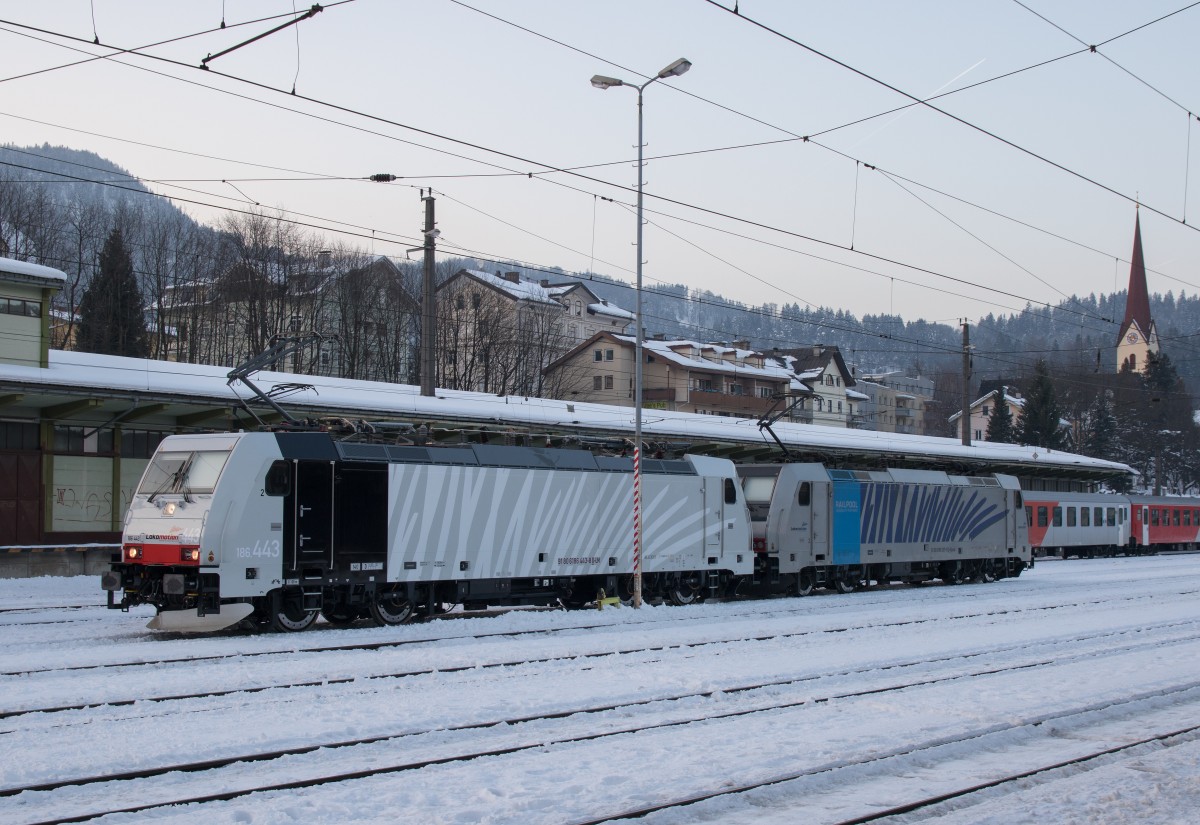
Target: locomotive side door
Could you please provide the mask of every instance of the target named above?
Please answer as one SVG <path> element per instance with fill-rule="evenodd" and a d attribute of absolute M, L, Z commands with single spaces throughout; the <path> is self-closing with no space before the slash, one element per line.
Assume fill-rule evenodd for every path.
<path fill-rule="evenodd" d="M 723 535 L 724 497 L 724 479 L 708 477 L 703 479 L 704 493 L 705 529 L 705 553 L 711 553 L 722 541 Z"/>
<path fill-rule="evenodd" d="M 832 511 L 831 503 L 832 487 L 830 483 L 825 481 L 814 481 L 811 486 L 809 497 L 810 504 L 809 509 L 811 528 L 811 564 L 831 564 L 830 555 L 831 551 L 830 540 L 832 533 L 831 515 Z"/>
<path fill-rule="evenodd" d="M 285 514 L 285 523 L 290 530 L 284 536 L 291 551 L 291 568 L 296 570 L 315 565 L 327 566 L 332 565 L 334 524 L 334 481 L 335 463 L 326 461 L 297 461 L 294 465 L 293 495 L 291 499 L 291 512 Z"/>

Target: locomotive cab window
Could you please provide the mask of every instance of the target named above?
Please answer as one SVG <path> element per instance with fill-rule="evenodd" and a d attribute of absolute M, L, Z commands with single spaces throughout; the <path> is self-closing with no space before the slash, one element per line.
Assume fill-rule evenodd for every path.
<path fill-rule="evenodd" d="M 290 492 L 291 468 L 289 462 L 282 460 L 276 460 L 268 470 L 264 482 L 264 492 L 269 496 L 285 496 Z"/>
<path fill-rule="evenodd" d="M 168 493 L 197 494 L 208 494 L 212 492 L 229 455 L 228 451 L 164 451 L 156 453 L 148 466 L 138 489 L 138 494 L 147 494 L 152 497 Z"/>
<path fill-rule="evenodd" d="M 797 494 L 797 502 L 799 506 L 809 506 L 811 499 L 811 486 L 810 482 L 802 482 L 799 486 Z"/>
<path fill-rule="evenodd" d="M 732 478 L 726 478 L 724 481 L 724 500 L 726 504 L 733 504 L 737 503 L 737 497 L 736 486 Z"/>

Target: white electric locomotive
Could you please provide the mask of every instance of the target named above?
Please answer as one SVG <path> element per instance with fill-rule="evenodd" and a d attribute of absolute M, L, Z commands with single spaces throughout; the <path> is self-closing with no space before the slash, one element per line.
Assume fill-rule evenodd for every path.
<path fill-rule="evenodd" d="M 829 469 L 820 464 L 739 465 L 752 520 L 756 565 L 755 582 L 805 596 L 818 586 L 849 593 L 865 581 L 925 581 L 937 578 L 952 584 L 1018 575 L 1030 563 L 1031 547 L 1017 478 L 1001 474 L 973 477 L 956 476 L 936 471 L 894 469 L 877 471 Z"/>
<path fill-rule="evenodd" d="M 121 558 L 102 579 L 112 608 L 152 604 L 160 611 L 149 626 L 156 629 L 213 630 L 248 621 L 286 630 L 304 630 L 320 616 L 343 625 L 368 615 L 378 624 L 399 624 L 419 613 L 434 613 L 444 605 L 585 604 L 601 595 L 628 597 L 633 569 L 631 460 L 581 451 L 481 445 L 427 448 L 337 441 L 325 433 L 255 433 L 170 436 L 160 444 L 133 497 L 125 521 Z M 642 466 L 643 589 L 647 597 L 683 604 L 726 589 L 753 572 L 749 518 L 734 466 L 729 460 L 689 456 L 677 461 L 646 460 Z"/>

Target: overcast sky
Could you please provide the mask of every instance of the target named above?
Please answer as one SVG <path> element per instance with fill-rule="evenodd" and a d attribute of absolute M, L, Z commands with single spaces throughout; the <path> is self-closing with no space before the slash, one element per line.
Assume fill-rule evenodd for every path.
<path fill-rule="evenodd" d="M 1126 286 L 1137 196 L 1151 292 L 1199 291 L 1200 125 L 1187 111 L 1200 111 L 1200 9 L 1180 0 L 827 2 L 741 0 L 739 11 L 704 0 L 508 0 L 352 0 L 213 61 L 207 73 L 197 68 L 203 58 L 267 31 L 307 5 L 289 0 L 54 0 L 0 0 L 0 141 L 21 145 L 46 142 L 95 151 L 144 179 L 155 191 L 200 202 L 179 204 L 199 220 L 216 223 L 222 206 L 247 208 L 249 200 L 320 226 L 350 228 L 340 239 L 394 257 L 416 244 L 424 213 L 417 187 L 435 188 L 441 250 L 634 279 L 637 94 L 631 89 L 594 90 L 588 80 L 597 73 L 640 82 L 681 56 L 694 63 L 691 71 L 645 91 L 646 284 L 681 283 L 755 304 L 796 302 L 951 322 Z M 899 92 L 923 98 L 1020 71 L 934 102 L 875 117 L 912 101 Z M 186 37 L 132 54 L 67 66 L 84 58 Z M 360 180 L 378 171 L 405 177 L 387 186 Z"/>

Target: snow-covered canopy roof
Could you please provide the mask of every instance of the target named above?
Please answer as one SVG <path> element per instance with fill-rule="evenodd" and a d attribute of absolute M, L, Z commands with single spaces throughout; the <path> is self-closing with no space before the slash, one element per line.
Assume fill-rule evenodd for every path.
<path fill-rule="evenodd" d="M 0 257 L 0 280 L 5 280 L 32 283 L 48 286 L 61 286 L 67 281 L 67 276 L 63 271 L 49 267 L 5 257 Z"/>
<path fill-rule="evenodd" d="M 353 415 L 357 417 L 403 419 L 418 423 L 425 421 L 450 421 L 500 427 L 531 428 L 542 431 L 603 433 L 628 436 L 634 427 L 631 407 L 442 390 L 433 397 L 422 396 L 417 386 L 263 371 L 255 374 L 254 381 L 264 392 L 300 383 L 311 387 L 288 395 L 284 404 L 297 416 Z M 49 368 L 0 364 L 0 392 L 16 390 L 129 399 L 181 400 L 196 405 L 233 405 L 249 395 L 244 387 L 227 385 L 228 368 L 54 350 L 49 351 Z M 1114 462 L 1035 447 L 987 442 L 966 447 L 954 439 L 777 422 L 772 427 L 782 442 L 796 451 L 822 455 L 889 456 L 908 463 L 929 461 L 995 464 L 1014 472 L 1080 474 L 1092 477 L 1132 473 L 1128 466 Z M 658 410 L 643 410 L 643 431 L 648 439 L 685 440 L 701 447 L 706 441 L 771 446 L 753 420 Z"/>

